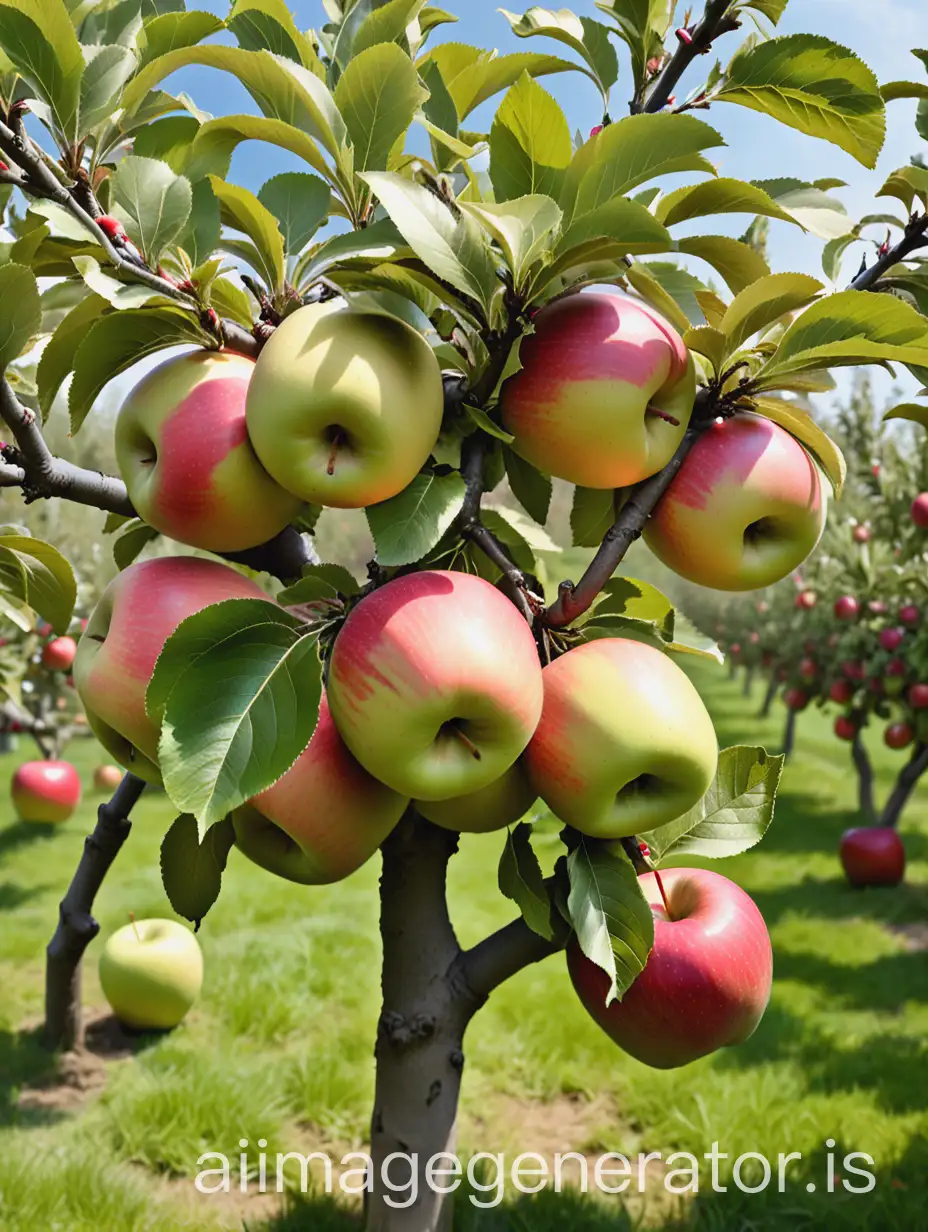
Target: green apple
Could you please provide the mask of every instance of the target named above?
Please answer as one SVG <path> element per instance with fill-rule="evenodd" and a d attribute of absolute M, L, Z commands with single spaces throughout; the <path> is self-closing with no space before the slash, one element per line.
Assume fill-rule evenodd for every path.
<path fill-rule="evenodd" d="M 423 817 L 442 828 L 465 833 L 485 833 L 508 827 L 519 821 L 529 810 L 537 798 L 537 793 L 532 786 L 520 759 L 498 779 L 483 788 L 469 794 L 440 801 L 415 800 L 415 807 Z"/>
<path fill-rule="evenodd" d="M 663 652 L 646 643 L 622 638 L 605 638 L 584 644 L 556 659 L 543 670 L 544 702 L 541 720 L 523 758 L 533 787 L 560 819 L 585 834 L 599 839 L 618 839 L 658 827 L 678 817 L 698 802 L 710 785 L 717 769 L 718 749 L 714 727 L 699 694 L 685 673 Z"/>
<path fill-rule="evenodd" d="M 816 547 L 826 522 L 827 496 L 816 464 L 797 439 L 763 416 L 745 413 L 713 423 L 696 441 L 644 529 L 644 540 L 657 557 L 674 572 L 699 585 L 725 591 L 744 591 L 769 586 L 795 571 Z"/>
<path fill-rule="evenodd" d="M 100 957 L 99 974 L 102 989 L 116 1017 L 128 1026 L 140 1029 L 169 1029 L 178 1026 L 200 994 L 203 977 L 203 958 L 197 939 L 188 928 L 176 921 L 156 918 L 133 922 L 119 929 L 107 939 Z"/>
<path fill-rule="evenodd" d="M 262 467 L 249 440 L 246 425 L 246 396 L 256 364 L 247 357 L 224 351 L 197 351 L 167 359 L 144 378 L 129 395 L 119 413 L 114 434 L 117 463 L 136 511 L 149 525 L 180 542 L 211 551 L 239 551 L 262 544 L 280 532 L 297 514 L 303 502 L 279 486 Z"/>
<path fill-rule="evenodd" d="M 602 489 L 627 487 L 657 472 L 670 460 L 685 434 L 696 395 L 695 366 L 681 338 L 667 322 L 644 303 L 619 294 L 572 294 L 542 309 L 533 319 L 534 333 L 524 338 L 520 352 L 521 370 L 504 384 L 501 401 L 504 425 L 515 437 L 514 448 L 530 463 L 545 472 L 586 487 Z"/>
<path fill-rule="evenodd" d="M 247 396 L 247 424 L 251 440 L 263 465 L 279 484 L 305 501 L 327 506 L 354 508 L 381 502 L 402 491 L 422 468 L 435 444 L 440 430 L 444 404 L 443 385 L 438 361 L 426 340 L 406 323 L 384 314 L 352 310 L 336 303 L 305 306 L 283 320 L 261 351 Z"/>
<path fill-rule="evenodd" d="M 318 723 L 310 743 L 292 767 L 275 783 L 232 814 L 238 848 L 255 863 L 281 877 L 304 884 L 323 884 L 338 881 L 355 871 L 374 854 L 398 822 L 410 801 L 374 779 L 349 753 L 331 718 L 326 697 L 322 696 Z"/>

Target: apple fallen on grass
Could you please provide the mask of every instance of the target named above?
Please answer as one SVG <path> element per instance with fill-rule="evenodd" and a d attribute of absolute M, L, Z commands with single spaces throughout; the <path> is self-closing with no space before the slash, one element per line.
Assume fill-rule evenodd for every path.
<path fill-rule="evenodd" d="M 559 819 L 592 837 L 615 839 L 666 824 L 695 805 L 712 783 L 718 760 L 717 738 L 705 705 L 689 678 L 671 658 L 655 647 L 628 638 L 606 638 L 586 643 L 560 656 L 543 670 L 544 704 L 541 719 L 524 757 L 531 784 Z"/>
<path fill-rule="evenodd" d="M 11 786 L 12 801 L 18 817 L 24 822 L 54 824 L 65 822 L 71 817 L 81 800 L 81 783 L 79 774 L 70 762 L 59 760 L 37 760 L 23 763 L 14 773 Z"/>
<path fill-rule="evenodd" d="M 850 884 L 856 888 L 876 886 L 895 886 L 901 883 L 905 869 L 905 850 L 898 833 L 891 827 L 871 826 L 850 829 L 842 835 L 839 852 L 843 868 Z"/>
<path fill-rule="evenodd" d="M 327 696 L 333 719 L 349 750 L 370 773 L 402 795 L 421 800 L 444 800 L 474 792 L 498 779 L 520 756 L 536 728 L 542 707 L 542 674 L 532 633 L 514 605 L 486 580 L 459 572 L 425 571 L 399 577 L 364 597 L 352 611 L 334 642 L 327 684 Z"/>
<path fill-rule="evenodd" d="M 113 933 L 105 942 L 99 961 L 99 975 L 101 986 L 115 1016 L 124 1024 L 135 1029 L 172 1029 L 182 1021 L 200 994 L 203 978 L 203 960 L 200 946 L 191 930 L 177 921 L 155 918 L 134 921 Z"/>
<path fill-rule="evenodd" d="M 575 941 L 568 947 L 568 967 L 572 983 L 584 1007 L 607 1035 L 629 1054 L 648 1065 L 662 1069 L 678 1067 L 725 1046 L 742 1043 L 755 1031 L 769 1000 L 772 978 L 772 953 L 770 939 L 762 915 L 750 897 L 732 881 L 712 871 L 674 868 L 660 872 L 672 916 L 667 916 L 655 873 L 647 873 L 639 879 L 655 919 L 655 942 L 644 969 L 622 998 L 606 1007 L 609 980 L 605 973 L 585 956 Z"/>
<path fill-rule="evenodd" d="M 696 394 L 695 371 L 691 357 L 677 332 L 651 308 L 628 297 L 611 294 L 569 295 L 539 312 L 533 319 L 534 333 L 524 339 L 520 353 L 521 370 L 506 383 L 500 396 L 504 427 L 515 436 L 514 449 L 530 463 L 545 472 L 586 487 L 602 489 L 627 487 L 657 472 L 670 461 L 688 426 Z"/>

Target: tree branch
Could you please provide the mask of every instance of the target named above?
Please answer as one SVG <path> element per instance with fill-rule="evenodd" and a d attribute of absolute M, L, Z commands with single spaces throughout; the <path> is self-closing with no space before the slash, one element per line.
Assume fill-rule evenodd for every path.
<path fill-rule="evenodd" d="M 928 772 L 928 743 L 919 742 L 915 747 L 908 762 L 900 773 L 880 820 L 880 825 L 895 827 L 898 823 L 911 794 L 922 775 Z"/>
<path fill-rule="evenodd" d="M 530 928 L 523 918 L 519 917 L 461 955 L 458 964 L 463 980 L 478 1004 L 482 1004 L 495 989 L 524 968 L 551 956 L 565 948 L 566 940 L 548 941 Z"/>
<path fill-rule="evenodd" d="M 903 238 L 894 246 L 881 255 L 874 264 L 860 273 L 849 285 L 849 289 L 858 290 L 866 290 L 873 289 L 875 284 L 890 268 L 899 263 L 912 252 L 920 248 L 928 247 L 928 213 L 922 215 L 912 214 L 905 228 Z"/>
<path fill-rule="evenodd" d="M 689 32 L 691 41 L 680 40 L 677 49 L 656 78 L 644 103 L 633 102 L 631 109 L 633 113 L 642 111 L 650 113 L 659 112 L 665 107 L 677 84 L 694 59 L 701 54 L 709 52 L 715 39 L 724 34 L 740 28 L 740 20 L 735 16 L 727 15 L 733 0 L 708 0 L 702 20 Z"/>
<path fill-rule="evenodd" d="M 92 915 L 94 900 L 106 874 L 131 830 L 129 814 L 145 788 L 143 781 L 127 773 L 109 802 L 99 806 L 95 829 L 85 840 L 83 852 L 75 874 L 60 905 L 58 926 L 46 950 L 45 1036 L 48 1047 L 55 1049 L 70 1049 L 80 1045 L 82 1038 L 81 1005 L 81 961 L 86 948 L 99 932 L 99 925 Z"/>
<path fill-rule="evenodd" d="M 870 759 L 859 732 L 852 743 L 852 757 L 858 777 L 858 791 L 859 805 L 869 824 L 874 824 L 876 820 L 876 813 L 873 790 L 873 771 Z"/>

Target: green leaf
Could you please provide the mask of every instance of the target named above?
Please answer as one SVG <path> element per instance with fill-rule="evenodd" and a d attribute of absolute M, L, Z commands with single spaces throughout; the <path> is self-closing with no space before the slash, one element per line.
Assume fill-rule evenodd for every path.
<path fill-rule="evenodd" d="M 544 35 L 563 43 L 580 55 L 589 69 L 589 74 L 599 87 L 603 97 L 604 105 L 608 105 L 609 90 L 618 78 L 618 59 L 607 28 L 595 20 L 578 17 L 568 9 L 553 11 L 537 6 L 533 6 L 521 17 L 504 9 L 499 10 L 510 23 L 514 34 L 523 38 L 535 35 Z"/>
<path fill-rule="evenodd" d="M 688 349 L 697 353 L 708 359 L 717 375 L 721 372 L 725 358 L 727 345 L 725 335 L 719 330 L 708 325 L 686 329 L 683 335 L 683 340 Z"/>
<path fill-rule="evenodd" d="M 192 208 L 186 227 L 178 238 L 177 245 L 185 250 L 195 268 L 203 264 L 219 245 L 221 232 L 221 208 L 208 180 L 200 180 L 192 185 Z"/>
<path fill-rule="evenodd" d="M 242 232 L 252 240 L 259 255 L 264 277 L 270 289 L 275 292 L 283 287 L 286 275 L 284 241 L 276 218 L 262 202 L 246 189 L 225 182 L 215 175 L 209 175 L 208 179 L 214 193 L 220 202 L 222 222 Z"/>
<path fill-rule="evenodd" d="M 141 307 L 153 300 L 164 298 L 159 291 L 139 284 L 124 283 L 102 270 L 96 259 L 90 256 L 75 256 L 72 261 L 88 288 L 104 299 L 115 308 L 124 310 Z"/>
<path fill-rule="evenodd" d="M 137 62 L 134 54 L 129 48 L 115 45 L 84 49 L 87 61 L 80 84 L 78 138 L 86 137 L 98 124 L 109 118 L 118 105 L 118 97 L 126 83 L 135 71 Z"/>
<path fill-rule="evenodd" d="M 366 16 L 357 30 L 352 41 L 352 56 L 357 57 L 365 50 L 378 44 L 405 43 L 407 30 L 424 6 L 426 0 L 388 0 L 382 3 Z"/>
<path fill-rule="evenodd" d="M 258 199 L 278 221 L 287 254 L 292 256 L 300 253 L 327 217 L 331 192 L 327 183 L 315 176 L 294 172 L 286 172 L 266 181 L 258 193 Z"/>
<path fill-rule="evenodd" d="M 256 50 L 265 49 L 309 68 L 320 77 L 324 77 L 324 69 L 309 38 L 300 31 L 296 25 L 287 0 L 236 0 L 226 24 L 233 30 L 241 47 Z"/>
<path fill-rule="evenodd" d="M 208 173 L 222 174 L 238 144 L 251 140 L 261 141 L 281 148 L 301 158 L 331 182 L 337 183 L 337 178 L 325 160 L 314 140 L 295 126 L 277 119 L 246 115 L 233 115 L 208 121 L 201 126 L 191 149 L 186 169 L 193 181 Z"/>
<path fill-rule="evenodd" d="M 146 707 L 153 718 L 164 713 L 158 756 L 167 792 L 178 808 L 194 814 L 205 828 L 279 779 L 306 747 L 315 728 L 322 685 L 316 638 L 302 634 L 299 621 L 267 600 L 235 599 L 214 604 L 182 622 L 164 645 L 147 690 Z"/>
<path fill-rule="evenodd" d="M 190 183 L 185 177 L 176 175 L 165 162 L 129 155 L 120 162 L 111 180 L 113 212 L 123 223 L 130 238 L 139 248 L 151 266 L 156 266 L 162 253 L 182 232 L 192 209 L 192 192 Z"/>
<path fill-rule="evenodd" d="M 444 476 L 420 474 L 397 496 L 366 508 L 367 520 L 375 543 L 377 562 L 386 567 L 407 565 L 418 561 L 434 548 L 460 511 L 467 488 L 461 476 L 455 473 Z"/>
<path fill-rule="evenodd" d="M 888 178 L 877 194 L 879 196 L 891 196 L 901 201 L 909 213 L 914 212 L 916 200 L 924 210 L 928 204 L 928 168 L 914 165 L 910 165 L 895 170 Z"/>
<path fill-rule="evenodd" d="M 785 759 L 781 756 L 771 756 L 761 747 L 733 746 L 720 752 L 717 774 L 707 793 L 691 810 L 675 821 L 640 836 L 650 849 L 652 859 L 657 865 L 667 857 L 693 856 L 704 858 L 723 858 L 739 854 L 755 846 L 764 835 L 773 817 L 776 794 Z"/>
<path fill-rule="evenodd" d="M 618 28 L 616 32 L 628 47 L 631 57 L 636 96 L 641 94 L 647 80 L 647 64 L 650 59 L 664 54 L 664 42 L 670 23 L 671 14 L 669 0 L 610 0 L 597 3 L 597 7 L 615 21 Z"/>
<path fill-rule="evenodd" d="M 114 561 L 120 571 L 125 569 L 136 560 L 145 547 L 159 537 L 159 532 L 139 519 L 132 519 L 121 531 L 118 537 L 114 540 L 112 548 Z"/>
<path fill-rule="evenodd" d="M 506 443 L 511 443 L 515 440 L 514 436 L 490 418 L 486 411 L 479 407 L 464 404 L 463 409 L 475 425 L 489 435 Z"/>
<path fill-rule="evenodd" d="M 928 99 L 928 84 L 901 80 L 884 83 L 879 89 L 885 103 L 899 99 Z"/>
<path fill-rule="evenodd" d="M 0 373 L 25 350 L 32 339 L 40 330 L 42 313 L 40 296 L 35 276 L 26 266 L 11 262 L 0 267 L 0 302 L 3 306 L 0 315 Z"/>
<path fill-rule="evenodd" d="M 672 603 L 658 588 L 647 582 L 628 577 L 617 577 L 607 582 L 598 601 L 590 614 L 590 619 L 601 619 L 614 616 L 624 616 L 651 623 L 665 641 L 672 641 L 674 635 L 675 613 Z"/>
<path fill-rule="evenodd" d="M 689 219 L 717 214 L 742 213 L 765 216 L 792 222 L 798 221 L 758 185 L 723 177 L 690 186 L 684 186 L 669 193 L 659 201 L 654 211 L 655 217 L 667 227 Z"/>
<path fill-rule="evenodd" d="M 341 597 L 350 597 L 360 592 L 360 588 L 354 576 L 344 567 L 334 564 L 323 563 L 304 566 L 300 580 L 287 587 L 278 594 L 277 601 L 283 606 L 297 606 L 318 601 L 320 599 L 337 599 Z"/>
<path fill-rule="evenodd" d="M 617 252 L 623 255 L 666 251 L 672 247 L 673 241 L 668 231 L 643 205 L 620 195 L 575 218 L 565 232 L 558 246 L 558 259 L 551 268 L 558 271 L 579 258 L 594 257 L 603 250 L 602 239 L 614 241 Z"/>
<path fill-rule="evenodd" d="M 561 222 L 561 210 L 549 196 L 537 194 L 520 197 L 501 203 L 462 203 L 460 207 L 475 217 L 499 245 L 512 272 L 516 288 L 521 287 L 533 263 L 543 257 Z"/>
<path fill-rule="evenodd" d="M 793 129 L 839 146 L 868 168 L 874 167 L 885 137 L 885 109 L 874 74 L 854 53 L 824 37 L 798 33 L 747 46 L 735 56 L 720 87 L 712 95 L 718 100 L 736 103 L 771 116 Z"/>
<path fill-rule="evenodd" d="M 847 234 L 852 230 L 854 225 L 843 204 L 824 190 L 820 185 L 810 184 L 797 179 L 782 178 L 769 180 L 754 181 L 752 185 L 767 192 L 786 213 L 807 230 L 820 238 L 831 240 Z"/>
<path fill-rule="evenodd" d="M 191 115 L 165 117 L 141 128 L 133 140 L 133 154 L 167 163 L 176 174 L 184 174 L 188 168 L 194 143 L 201 127 L 199 120 Z"/>
<path fill-rule="evenodd" d="M 883 421 L 901 419 L 916 423 L 928 428 L 928 405 L 908 402 L 898 404 L 883 414 Z"/>
<path fill-rule="evenodd" d="M 742 241 L 725 236 L 711 235 L 700 235 L 679 240 L 676 245 L 677 251 L 702 259 L 712 266 L 723 278 L 733 293 L 737 294 L 761 279 L 770 275 L 770 270 L 766 261 L 757 250 Z"/>
<path fill-rule="evenodd" d="M 685 269 L 671 262 L 634 262 L 626 271 L 627 280 L 640 296 L 657 309 L 682 335 L 692 324 L 701 325 L 705 320 L 698 297 L 706 285 Z"/>
<path fill-rule="evenodd" d="M 575 488 L 570 518 L 573 545 L 577 546 L 590 547 L 599 547 L 606 533 L 617 519 L 616 494 L 610 490 L 584 488 L 579 486 Z"/>
<path fill-rule="evenodd" d="M 321 275 L 340 263 L 362 259 L 369 261 L 385 261 L 394 257 L 399 249 L 403 247 L 403 238 L 391 219 L 382 219 L 359 231 L 353 231 L 331 237 L 302 257 L 295 274 L 295 280 L 302 287 L 306 287 Z"/>
<path fill-rule="evenodd" d="M 579 845 L 569 854 L 567 862 L 570 879 L 568 906 L 570 920 L 583 953 L 609 976 L 610 984 L 606 1005 L 621 998 L 643 969 L 654 942 L 654 921 L 650 906 L 645 898 L 633 866 L 624 854 L 609 849 L 582 836 Z"/>
<path fill-rule="evenodd" d="M 85 66 L 83 51 L 62 0 L 0 0 L 0 46 L 8 59 L 49 109 L 55 128 L 70 144 L 77 140 L 81 79 Z"/>
<path fill-rule="evenodd" d="M 55 547 L 38 539 L 14 533 L 2 533 L 0 537 L 0 586 L 6 594 L 30 606 L 61 635 L 66 633 L 72 620 L 77 594 L 77 584 L 71 565 Z"/>
<path fill-rule="evenodd" d="M 781 317 L 809 304 L 824 290 L 823 284 L 810 276 L 796 273 L 770 274 L 739 293 L 728 307 L 719 327 L 728 339 L 729 353 L 732 353 L 754 334 L 775 322 Z"/>
<path fill-rule="evenodd" d="M 207 340 L 194 317 L 178 309 L 163 307 L 151 307 L 101 317 L 86 333 L 76 350 L 73 363 L 74 377 L 68 394 L 72 433 L 78 431 L 98 395 L 110 380 L 148 355 L 175 345 L 204 344 Z"/>
<path fill-rule="evenodd" d="M 498 92 L 511 86 L 526 72 L 534 78 L 555 73 L 577 70 L 577 66 L 570 61 L 548 55 L 529 52 L 498 56 L 496 52 L 486 51 L 463 44 L 450 42 L 438 46 L 428 53 L 424 63 L 432 62 L 437 65 L 449 94 L 453 100 L 460 120 L 464 120 L 471 111 Z"/>
<path fill-rule="evenodd" d="M 847 466 L 842 452 L 832 439 L 815 422 L 807 412 L 781 399 L 760 397 L 755 400 L 758 412 L 781 426 L 808 448 L 819 461 L 834 489 L 836 498 L 840 497 L 846 480 Z"/>
<path fill-rule="evenodd" d="M 359 171 L 384 171 L 394 145 L 407 131 L 419 106 L 427 96 L 420 82 L 415 66 L 407 54 L 394 43 L 385 43 L 367 49 L 349 62 L 335 90 L 335 102 L 343 118 L 354 152 L 354 167 Z"/>
<path fill-rule="evenodd" d="M 552 923 L 552 904 L 538 859 L 531 844 L 532 825 L 522 822 L 507 832 L 506 843 L 498 870 L 498 883 L 500 892 L 518 906 L 527 925 L 536 933 L 547 940 L 553 940 L 554 934 Z"/>
<path fill-rule="evenodd" d="M 231 818 L 225 818 L 209 827 L 201 843 L 197 820 L 192 814 L 184 813 L 177 817 L 168 830 L 161 844 L 160 863 L 163 886 L 172 908 L 177 914 L 199 926 L 202 920 L 218 898 L 229 852 L 235 842 L 235 833 Z"/>
<path fill-rule="evenodd" d="M 106 300 L 92 293 L 79 302 L 66 316 L 51 336 L 40 357 L 37 370 L 38 398 L 43 417 L 48 417 L 57 393 L 72 369 L 76 351 L 91 327 L 108 307 Z"/>
<path fill-rule="evenodd" d="M 571 161 L 573 149 L 567 122 L 557 102 L 525 72 L 506 95 L 495 116 L 490 135 L 490 176 L 497 200 L 502 201 L 535 194 L 556 198 L 559 194 L 563 171 Z"/>
<path fill-rule="evenodd" d="M 372 189 L 411 249 L 439 277 L 478 302 L 487 316 L 498 284 L 490 252 L 481 230 L 473 218 L 462 212 L 456 218 L 449 207 L 421 185 L 413 183 L 394 173 L 368 172 L 361 176 Z"/>
<path fill-rule="evenodd" d="M 203 11 L 165 13 L 148 21 L 144 25 L 138 41 L 141 68 L 163 55 L 180 48 L 196 45 L 223 28 L 222 19 Z"/>
<path fill-rule="evenodd" d="M 546 522 L 553 490 L 552 480 L 523 459 L 512 449 L 504 448 L 503 453 L 506 473 L 512 493 L 530 516 L 542 526 Z"/>

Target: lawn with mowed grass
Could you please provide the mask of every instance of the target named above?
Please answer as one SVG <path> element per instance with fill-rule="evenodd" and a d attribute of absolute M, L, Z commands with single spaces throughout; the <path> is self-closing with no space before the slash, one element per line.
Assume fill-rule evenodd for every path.
<path fill-rule="evenodd" d="M 811 712 L 800 717 L 795 757 L 785 773 L 774 826 L 754 852 L 714 866 L 750 891 L 767 919 L 776 953 L 773 1002 L 750 1042 L 677 1071 L 651 1071 L 618 1051 L 585 1015 L 573 995 L 560 957 L 524 972 L 495 994 L 469 1031 L 460 1145 L 462 1151 L 602 1154 L 689 1151 L 701 1159 L 700 1193 L 682 1200 L 666 1196 L 663 1163 L 651 1161 L 646 1192 L 592 1201 L 569 1191 L 519 1198 L 482 1212 L 462 1197 L 457 1210 L 457 1232 L 600 1232 L 638 1226 L 673 1229 L 925 1229 L 928 1167 L 928 1004 L 928 783 L 913 799 L 902 826 L 910 863 L 905 886 L 897 890 L 851 891 L 835 857 L 839 836 L 855 819 L 855 787 L 846 748 L 835 742 L 828 719 Z M 254 1232 L 347 1232 L 358 1227 L 357 1208 L 314 1197 L 248 1194 L 203 1196 L 192 1185 L 201 1152 L 238 1156 L 240 1139 L 267 1141 L 266 1151 L 326 1149 L 337 1157 L 364 1146 L 373 1088 L 372 1046 L 380 1006 L 376 860 L 341 886 L 310 890 L 273 879 L 233 852 L 220 899 L 200 929 L 207 973 L 203 997 L 182 1027 L 171 1035 L 126 1041 L 103 1019 L 89 1033 L 95 1056 L 70 1064 L 63 1082 L 34 1034 L 42 1012 L 44 948 L 99 799 L 88 793 L 77 817 L 49 835 L 15 823 L 8 801 L 0 805 L 0 1224 L 4 1232 L 205 1232 L 246 1227 Z M 173 813 L 165 795 L 148 794 L 134 812 L 133 831 L 97 901 L 103 936 L 135 917 L 171 915 L 160 882 L 157 848 Z M 510 918 L 512 907 L 495 890 L 501 836 L 465 837 L 451 873 L 452 911 L 463 943 L 470 944 Z M 779 743 L 784 715 L 778 707 L 764 723 L 754 718 L 760 695 L 747 702 L 721 669 L 699 666 L 693 673 L 714 714 L 721 743 Z M 732 1184 L 731 1159 L 755 1151 L 775 1164 L 770 1188 L 749 1196 Z M 875 1190 L 848 1194 L 839 1178 L 863 1184 L 841 1161 L 853 1150 L 874 1157 Z M 97 941 L 85 972 L 85 1004 L 94 1019 L 105 1009 L 96 973 Z M 875 733 L 869 742 L 884 793 L 902 756 L 885 751 Z M 69 749 L 87 783 L 101 752 L 87 740 Z M 788 1167 L 786 1192 L 776 1191 L 777 1155 L 802 1152 Z M 715 1193 L 706 1153 L 715 1141 L 724 1154 Z M 30 752 L 0 758 L 5 777 Z M 554 828 L 539 843 L 552 860 L 556 841 Z M 745 1165 L 741 1180 L 753 1186 L 760 1175 Z"/>

